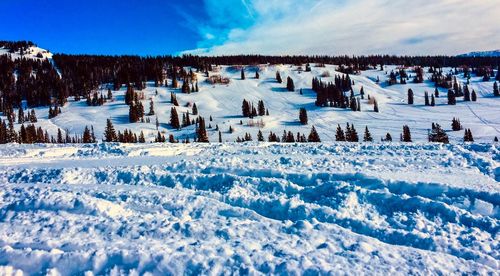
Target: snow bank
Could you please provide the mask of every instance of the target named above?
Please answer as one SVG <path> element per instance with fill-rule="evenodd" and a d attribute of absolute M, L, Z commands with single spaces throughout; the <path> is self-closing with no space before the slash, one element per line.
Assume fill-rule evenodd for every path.
<path fill-rule="evenodd" d="M 499 270 L 500 190 L 498 183 L 499 148 L 493 144 L 451 145 L 397 144 L 249 144 L 134 145 L 106 144 L 84 145 L 0 145 L 0 273 L 47 273 L 67 275 L 84 273 L 101 274 L 145 274 L 207 274 L 310 273 L 423 274 L 494 273 Z"/>

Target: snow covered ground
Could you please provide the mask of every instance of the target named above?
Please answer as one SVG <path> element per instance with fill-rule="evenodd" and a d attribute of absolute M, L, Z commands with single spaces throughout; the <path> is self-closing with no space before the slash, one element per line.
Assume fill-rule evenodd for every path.
<path fill-rule="evenodd" d="M 27 274 L 48 273 L 67 275 L 88 273 L 99 274 L 212 274 L 308 273 L 401 275 L 416 274 L 497 274 L 500 268 L 500 167 L 500 149 L 498 144 L 353 144 L 285 144 L 252 143 L 248 144 L 148 144 L 34 145 L 0 145 L 0 274 L 11 274 L 22 271 Z"/>

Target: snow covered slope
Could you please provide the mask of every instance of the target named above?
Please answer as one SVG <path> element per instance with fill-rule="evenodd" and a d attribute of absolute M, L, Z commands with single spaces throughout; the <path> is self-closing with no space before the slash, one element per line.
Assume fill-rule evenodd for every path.
<path fill-rule="evenodd" d="M 22 58 L 39 59 L 44 59 L 48 58 L 51 59 L 53 55 L 53 54 L 46 50 L 36 46 L 30 46 L 22 56 L 20 51 L 14 52 L 15 53 L 10 53 L 9 49 L 4 48 L 0 47 L 0 55 L 9 55 L 14 59 Z"/>
<path fill-rule="evenodd" d="M 260 79 L 254 79 L 256 66 L 245 66 L 246 80 L 241 80 L 239 68 L 226 66 L 220 67 L 218 73 L 211 72 L 211 75 L 219 74 L 232 80 L 228 85 L 211 85 L 205 82 L 204 74 L 198 74 L 200 93 L 182 94 L 179 89 L 155 87 L 150 82 L 144 92 L 146 96 L 143 103 L 147 114 L 149 107 L 149 98 L 154 100 L 156 115 L 150 117 L 150 123 L 138 123 L 130 124 L 128 118 L 129 107 L 124 103 L 125 88 L 119 91 L 114 91 L 114 101 L 97 107 L 88 107 L 83 99 L 76 103 L 71 97 L 57 117 L 48 120 L 48 107 L 35 108 L 39 120 L 38 124 L 55 136 L 58 127 L 71 133 L 81 135 L 86 125 L 93 125 L 98 138 L 102 137 L 106 120 L 111 117 L 116 129 L 123 131 L 126 127 L 137 133 L 144 129 L 147 140 L 152 141 L 157 134 L 155 123 L 155 116 L 159 119 L 161 132 L 167 136 L 171 133 L 180 140 L 194 137 L 194 126 L 178 131 L 169 126 L 170 110 L 173 106 L 170 102 L 170 92 L 176 93 L 180 105 L 177 109 L 180 114 L 192 110 L 185 105 L 196 103 L 199 112 L 213 128 L 208 132 L 211 141 L 218 142 L 218 133 L 214 130 L 217 124 L 222 132 L 223 141 L 233 142 L 248 131 L 255 140 L 259 127 L 248 125 L 248 119 L 241 116 L 241 109 L 243 98 L 257 104 L 258 100 L 263 100 L 271 115 L 255 118 L 264 120 L 265 126 L 261 129 L 266 139 L 270 131 L 281 135 L 284 130 L 308 134 L 313 124 L 317 129 L 322 141 L 334 141 L 337 123 L 344 127 L 346 123 L 353 123 L 361 136 L 366 125 L 377 142 L 388 132 L 397 140 L 405 123 L 410 127 L 414 141 L 427 141 L 427 134 L 432 122 L 439 123 L 448 133 L 452 142 L 462 142 L 464 131 L 450 132 L 452 117 L 458 117 L 464 128 L 470 128 L 476 141 L 491 142 L 495 136 L 500 136 L 500 98 L 492 97 L 493 81 L 483 83 L 481 77 L 471 77 L 470 91 L 475 90 L 478 94 L 478 102 L 464 102 L 460 97 L 456 106 L 447 105 L 446 90 L 442 89 L 434 107 L 424 105 L 424 92 L 434 93 L 434 84 L 428 80 L 420 84 L 414 84 L 386 86 L 387 72 L 396 69 L 396 66 L 385 66 L 385 71 L 373 70 L 365 71 L 360 74 L 351 76 L 355 83 L 354 88 L 357 97 L 362 86 L 366 94 L 377 99 L 380 112 L 376 114 L 367 99 L 361 101 L 361 113 L 335 108 L 320 108 L 315 106 L 316 94 L 311 89 L 312 78 L 329 75 L 333 77 L 322 77 L 323 81 L 332 81 L 334 75 L 341 73 L 335 71 L 336 66 L 313 67 L 311 72 L 298 71 L 296 66 L 286 65 L 274 66 L 260 65 Z M 276 70 L 280 72 L 283 79 L 290 75 L 295 83 L 296 92 L 287 92 L 284 84 L 277 83 L 275 79 Z M 307 109 L 310 125 L 304 126 L 299 124 L 298 116 L 301 106 Z M 413 89 L 415 96 L 415 105 L 407 105 L 407 92 L 409 88 Z M 461 73 L 457 78 L 462 83 L 466 82 Z M 408 68 L 408 74 L 414 75 L 412 68 Z M 103 95 L 107 95 L 107 89 L 103 86 Z M 380 85 L 376 83 L 377 76 L 381 81 Z M 230 126 L 234 129 L 234 133 L 229 133 Z M 211 115 L 214 121 L 207 121 Z M 304 94 L 298 94 L 301 88 Z"/>
<path fill-rule="evenodd" d="M 500 50 L 494 50 L 492 51 L 481 51 L 471 52 L 466 54 L 458 55 L 461 57 L 499 57 L 500 55 Z"/>
<path fill-rule="evenodd" d="M 187 274 L 310 273 L 401 275 L 416 274 L 496 274 L 500 268 L 500 185 L 500 150 L 497 145 L 485 144 L 456 145 L 392 144 L 260 144 L 158 144 L 136 145 L 101 144 L 89 145 L 0 145 L 0 275 L 23 271 L 28 274 L 57 272 L 65 276 L 90 272 L 94 274 L 121 273 Z"/>

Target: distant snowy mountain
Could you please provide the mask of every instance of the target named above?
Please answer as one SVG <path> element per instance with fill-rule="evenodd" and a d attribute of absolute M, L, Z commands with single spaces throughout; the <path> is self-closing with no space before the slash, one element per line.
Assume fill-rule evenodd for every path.
<path fill-rule="evenodd" d="M 24 51 L 17 50 L 12 52 L 9 48 L 2 46 L 0 46 L 0 55 L 4 55 L 8 54 L 11 55 L 12 59 L 22 58 L 20 57 L 35 59 L 43 59 L 47 58 L 51 59 L 53 55 L 52 53 L 51 53 L 47 50 L 40 48 L 36 46 L 31 46 L 27 49 Z"/>
<path fill-rule="evenodd" d="M 458 55 L 461 57 L 500 57 L 500 48 L 499 50 L 487 51 L 480 51 L 472 52 L 465 54 Z"/>

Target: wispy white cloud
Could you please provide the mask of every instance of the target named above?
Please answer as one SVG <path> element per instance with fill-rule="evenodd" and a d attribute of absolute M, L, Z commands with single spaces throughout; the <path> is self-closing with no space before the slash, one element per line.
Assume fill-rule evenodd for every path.
<path fill-rule="evenodd" d="M 191 52 L 202 54 L 235 54 L 248 53 L 271 54 L 375 54 L 379 53 L 396 54 L 454 54 L 477 50 L 488 50 L 500 47 L 500 25 L 497 18 L 500 13 L 500 3 L 496 0 L 471 1 L 467 0 L 439 0 L 435 1 L 421 0 L 360 0 L 356 1 L 338 0 L 237 0 L 231 1 L 205 0 L 205 8 L 210 20 L 196 25 L 203 38 L 199 43 L 199 48 Z"/>

